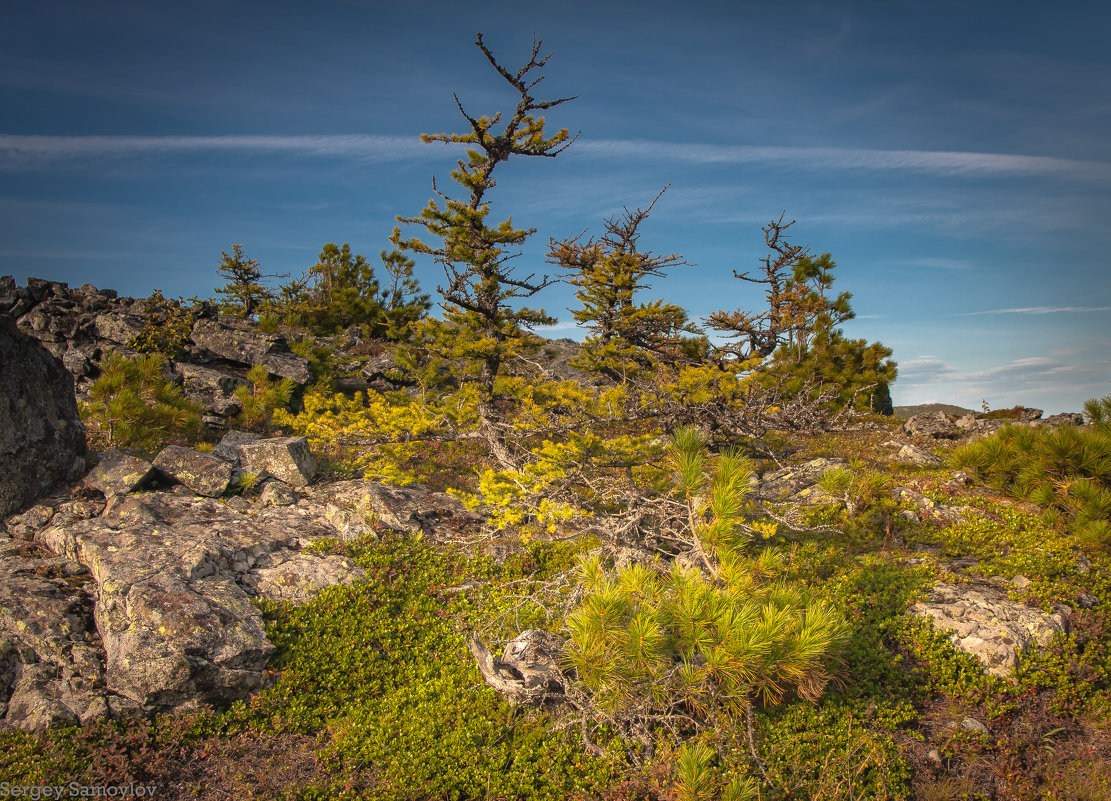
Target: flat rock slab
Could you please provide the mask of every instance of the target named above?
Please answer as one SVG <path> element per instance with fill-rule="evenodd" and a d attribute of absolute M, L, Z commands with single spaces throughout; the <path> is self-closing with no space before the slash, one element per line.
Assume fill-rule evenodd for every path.
<path fill-rule="evenodd" d="M 123 495 L 134 491 L 145 485 L 154 476 L 154 468 L 150 462 L 122 452 L 109 452 L 102 457 L 100 463 L 84 477 L 84 484 L 99 491 L 106 496 Z"/>
<path fill-rule="evenodd" d="M 990 674 L 1005 678 L 1010 676 L 1024 653 L 1034 648 L 1047 646 L 1056 634 L 1067 632 L 1067 619 L 1060 613 L 1049 614 L 1009 600 L 1003 590 L 992 584 L 979 582 L 966 584 L 939 584 L 932 588 L 926 601 L 914 604 L 909 610 L 913 614 L 930 618 L 938 629 L 949 632 L 951 641 L 960 650 L 977 658 Z"/>
<path fill-rule="evenodd" d="M 351 560 L 342 557 L 311 552 L 300 552 L 288 555 L 283 562 L 271 558 L 272 566 L 259 568 L 248 575 L 247 581 L 257 593 L 270 599 L 279 599 L 294 602 L 304 602 L 314 597 L 327 587 L 351 583 L 365 576 L 365 571 Z"/>
<path fill-rule="evenodd" d="M 164 448 L 156 457 L 153 464 L 159 471 L 202 496 L 218 497 L 224 494 L 231 483 L 233 471 L 232 465 L 215 455 L 184 447 L 171 445 Z"/>
<path fill-rule="evenodd" d="M 484 520 L 482 516 L 467 510 L 459 500 L 445 493 L 433 492 L 418 485 L 410 485 L 402 487 L 358 480 L 331 483 L 315 489 L 314 497 L 343 511 L 351 512 L 359 519 L 374 518 L 393 530 L 424 534 L 434 541 L 442 541 L 474 533 Z"/>
<path fill-rule="evenodd" d="M 179 486 L 172 490 L 110 496 L 107 502 L 59 501 L 37 507 L 7 523 L 34 542 L 7 540 L 13 565 L 4 567 L 0 548 L 0 719 L 29 729 L 132 713 L 190 711 L 204 704 L 223 707 L 265 686 L 272 650 L 254 597 L 302 603 L 331 585 L 357 582 L 365 572 L 349 558 L 306 548 L 323 538 L 342 539 L 373 533 L 379 523 L 441 541 L 476 533 L 483 518 L 467 511 L 456 498 L 417 487 L 393 487 L 357 480 L 305 488 L 280 506 L 195 496 Z M 18 554 L 37 546 L 54 553 L 57 575 L 38 576 L 42 563 Z"/>

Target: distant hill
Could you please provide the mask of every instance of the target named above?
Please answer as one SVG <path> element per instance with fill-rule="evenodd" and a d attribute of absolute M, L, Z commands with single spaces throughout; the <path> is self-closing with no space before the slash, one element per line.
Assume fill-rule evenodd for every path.
<path fill-rule="evenodd" d="M 923 413 L 942 412 L 949 414 L 960 416 L 973 412 L 973 410 L 954 405 L 938 403 L 925 404 L 912 406 L 894 406 L 894 416 L 901 419 L 907 419 L 915 415 Z"/>

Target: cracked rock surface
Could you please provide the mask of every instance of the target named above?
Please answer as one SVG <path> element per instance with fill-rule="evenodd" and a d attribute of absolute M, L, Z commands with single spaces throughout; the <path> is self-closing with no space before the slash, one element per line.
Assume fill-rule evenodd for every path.
<path fill-rule="evenodd" d="M 932 588 L 926 601 L 914 604 L 910 610 L 912 614 L 930 618 L 938 629 L 949 633 L 950 639 L 958 649 L 977 658 L 988 673 L 1004 678 L 1010 676 L 1024 654 L 1033 648 L 1047 646 L 1057 633 L 1067 633 L 1067 620 L 1062 613 L 1049 614 L 1010 600 L 1003 589 L 985 581 L 963 584 L 939 584 Z"/>
<path fill-rule="evenodd" d="M 195 495 L 182 485 L 163 491 L 110 494 L 106 501 L 49 499 L 6 521 L 7 534 L 0 533 L 0 721 L 36 731 L 63 723 L 82 723 L 127 714 L 193 710 L 203 704 L 222 707 L 263 687 L 268 679 L 267 664 L 274 651 L 254 599 L 306 602 L 326 587 L 358 581 L 365 571 L 348 558 L 308 547 L 324 538 L 344 540 L 373 533 L 375 523 L 439 539 L 454 537 L 482 521 L 449 496 L 413 487 L 401 489 L 357 480 L 289 490 L 281 505 L 268 498 L 215 498 Z"/>

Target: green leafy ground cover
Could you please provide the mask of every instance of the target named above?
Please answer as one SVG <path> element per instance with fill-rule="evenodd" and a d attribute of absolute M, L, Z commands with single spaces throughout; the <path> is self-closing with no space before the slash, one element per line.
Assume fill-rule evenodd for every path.
<path fill-rule="evenodd" d="M 274 686 L 229 709 L 158 719 L 140 726 L 111 723 L 40 734 L 0 733 L 0 776 L 25 784 L 154 782 L 172 798 L 506 799 L 731 797 L 845 799 L 1105 799 L 1111 795 L 1111 620 L 1102 605 L 1078 610 L 1077 597 L 1111 598 L 1111 572 L 1106 551 L 1086 547 L 1065 522 L 1048 529 L 1040 515 L 986 490 L 956 499 L 985 512 L 982 517 L 959 525 L 907 524 L 893 537 L 874 521 L 854 527 L 844 509 L 833 505 L 815 513 L 813 522 L 840 523 L 844 533 L 784 533 L 784 581 L 811 591 L 842 614 L 850 632 L 833 682 L 816 704 L 793 697 L 755 710 L 756 740 L 770 781 L 757 781 L 740 720 L 696 736 L 710 751 L 696 752 L 664 737 L 652 755 L 617 736 L 600 735 L 601 757 L 587 752 L 577 727 L 560 727 L 557 713 L 509 706 L 483 683 L 463 643 L 472 630 L 495 642 L 533 625 L 559 630 L 563 621 L 527 600 L 570 569 L 595 540 L 532 544 L 504 565 L 384 531 L 380 539 L 327 545 L 358 560 L 369 571 L 366 583 L 330 589 L 304 606 L 270 605 L 264 609 L 277 651 Z M 1048 609 L 1062 603 L 1073 606 L 1071 634 L 1025 660 L 1014 683 L 986 676 L 977 663 L 905 610 L 954 558 L 970 558 L 969 577 L 1028 577 L 1031 583 L 1013 596 Z M 936 501 L 954 502 L 954 492 L 939 488 L 949 471 L 912 469 L 904 476 Z M 683 771 L 701 770 L 703 795 L 687 796 Z M 968 716 L 985 723 L 988 735 L 971 733 L 958 726 Z M 806 448 L 821 450 L 835 443 L 811 441 Z"/>

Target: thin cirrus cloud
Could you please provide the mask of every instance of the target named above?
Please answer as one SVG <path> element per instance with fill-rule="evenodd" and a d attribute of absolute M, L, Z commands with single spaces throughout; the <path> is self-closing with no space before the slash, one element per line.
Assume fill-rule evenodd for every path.
<path fill-rule="evenodd" d="M 780 164 L 812 169 L 863 169 L 904 171 L 948 175 L 975 174 L 1059 176 L 1111 181 L 1111 164 L 1043 156 L 986 153 L 850 148 L 691 144 L 643 140 L 580 140 L 571 152 L 585 158 L 665 160 L 701 164 Z M 224 152 L 346 158 L 379 161 L 422 159 L 432 155 L 418 137 L 356 134 L 329 135 L 126 136 L 0 135 L 0 170 L 33 169 L 76 159 Z"/>
<path fill-rule="evenodd" d="M 1036 307 L 1022 307 L 987 310 L 974 312 L 957 313 L 950 315 L 959 317 L 970 316 L 1016 314 L 1039 315 L 1062 313 L 1086 313 L 1111 311 L 1111 306 L 1100 306 L 1096 307 L 1086 306 L 1038 306 Z"/>
<path fill-rule="evenodd" d="M 211 153 L 280 154 L 296 156 L 347 158 L 376 161 L 394 161 L 416 159 L 430 155 L 427 146 L 417 137 L 374 135 L 311 135 L 295 136 L 273 135 L 185 136 L 78 136 L 0 135 L 0 169 L 14 170 L 47 167 L 56 163 L 84 159 Z"/>
<path fill-rule="evenodd" d="M 577 152 L 596 157 L 637 157 L 658 160 L 676 160 L 702 164 L 779 163 L 811 168 L 897 170 L 939 174 L 1061 175 L 1101 180 L 1111 179 L 1111 164 L 1043 156 L 946 151 L 894 150 L 856 148 L 689 144 L 640 140 L 591 140 L 580 142 L 576 147 Z"/>

